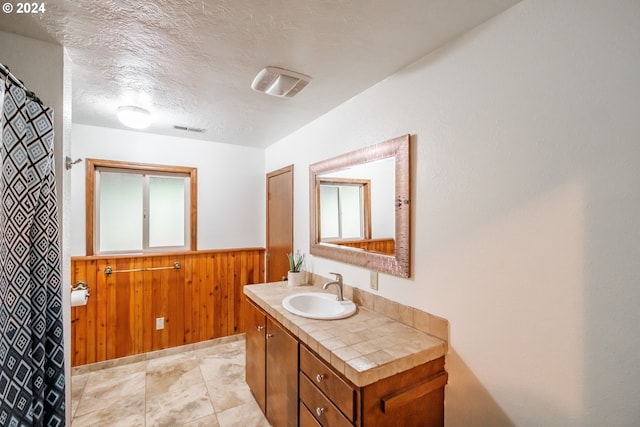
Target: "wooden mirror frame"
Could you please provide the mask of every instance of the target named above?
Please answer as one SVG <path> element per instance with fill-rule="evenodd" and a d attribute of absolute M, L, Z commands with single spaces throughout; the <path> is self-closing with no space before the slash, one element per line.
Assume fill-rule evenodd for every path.
<path fill-rule="evenodd" d="M 410 277 L 410 135 L 404 135 L 399 137 L 310 165 L 310 253 L 317 256 L 339 261 L 377 271 L 403 277 Z M 390 157 L 394 157 L 395 164 L 395 254 L 391 255 L 321 242 L 318 233 L 317 223 L 319 204 L 319 175 Z"/>

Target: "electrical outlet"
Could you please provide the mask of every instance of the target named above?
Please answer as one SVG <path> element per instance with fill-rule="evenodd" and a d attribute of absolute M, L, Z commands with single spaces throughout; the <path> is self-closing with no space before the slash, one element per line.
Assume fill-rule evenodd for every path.
<path fill-rule="evenodd" d="M 371 271 L 370 274 L 370 288 L 374 290 L 378 290 L 378 272 L 374 271 Z"/>
<path fill-rule="evenodd" d="M 160 318 L 156 318 L 156 330 L 160 330 L 164 329 L 164 317 L 158 317 Z"/>

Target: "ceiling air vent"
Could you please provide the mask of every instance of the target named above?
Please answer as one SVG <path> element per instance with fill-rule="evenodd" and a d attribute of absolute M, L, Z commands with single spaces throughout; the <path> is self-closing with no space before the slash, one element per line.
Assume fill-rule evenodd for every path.
<path fill-rule="evenodd" d="M 200 128 L 188 127 L 184 126 L 174 125 L 174 129 L 179 130 L 190 132 L 201 133 L 205 132 L 205 129 Z"/>
<path fill-rule="evenodd" d="M 292 71 L 276 67 L 269 66 L 260 71 L 253 81 L 251 87 L 257 91 L 266 93 L 273 96 L 282 97 L 293 97 L 305 87 L 311 79 L 311 77 Z"/>

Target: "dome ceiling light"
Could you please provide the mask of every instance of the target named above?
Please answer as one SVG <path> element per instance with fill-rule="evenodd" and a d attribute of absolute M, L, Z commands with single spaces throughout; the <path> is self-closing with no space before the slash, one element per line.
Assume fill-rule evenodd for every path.
<path fill-rule="evenodd" d="M 257 91 L 266 93 L 273 96 L 282 97 L 293 97 L 303 89 L 310 81 L 311 77 L 303 74 L 281 68 L 268 66 L 259 72 L 253 81 L 251 87 Z"/>
<path fill-rule="evenodd" d="M 136 129 L 142 129 L 146 128 L 150 125 L 151 121 L 151 116 L 149 111 L 143 108 L 134 106 L 122 106 L 118 108 L 118 118 L 125 126 Z"/>

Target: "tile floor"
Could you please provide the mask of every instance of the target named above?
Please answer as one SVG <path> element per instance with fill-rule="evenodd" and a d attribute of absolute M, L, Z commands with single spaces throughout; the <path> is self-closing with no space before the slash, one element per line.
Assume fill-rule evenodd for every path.
<path fill-rule="evenodd" d="M 72 427 L 93 426 L 137 426 L 148 427 L 152 426 L 253 427 L 270 427 L 254 399 L 245 381 L 245 340 L 222 343 L 199 349 L 153 359 L 72 375 Z"/>

